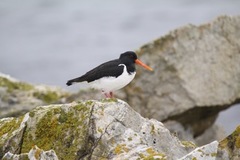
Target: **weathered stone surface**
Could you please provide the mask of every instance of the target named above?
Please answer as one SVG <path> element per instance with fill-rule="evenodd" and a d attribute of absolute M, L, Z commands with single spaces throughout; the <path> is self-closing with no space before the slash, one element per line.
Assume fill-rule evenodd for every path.
<path fill-rule="evenodd" d="M 217 154 L 217 160 L 223 160 L 221 159 L 228 160 L 239 160 L 240 158 L 240 126 L 238 126 L 234 132 L 230 135 L 221 141 L 220 141 Z"/>
<path fill-rule="evenodd" d="M 90 112 L 90 107 L 81 103 L 71 103 L 73 104 L 43 106 L 35 108 L 35 109 L 28 113 L 24 117 L 16 118 L 5 118 L 0 121 L 0 147 L 0 159 L 5 153 L 10 152 L 14 154 L 27 153 L 29 152 L 33 145 L 38 145 L 41 149 L 46 150 L 54 149 L 57 155 L 63 159 L 67 157 L 71 159 L 76 159 L 76 157 L 82 156 L 88 148 L 88 140 L 87 142 L 88 134 L 88 127 Z"/>
<path fill-rule="evenodd" d="M 89 101 L 74 102 L 67 104 L 50 105 L 37 107 L 23 116 L 16 118 L 6 118 L 0 119 L 0 158 L 9 159 L 37 159 L 41 160 L 48 159 L 54 160 L 61 159 L 111 159 L 115 160 L 120 159 L 165 159 L 171 160 L 179 159 L 184 160 L 227 159 L 239 159 L 240 155 L 239 135 L 240 131 L 239 127 L 229 136 L 219 143 L 216 141 L 198 148 L 190 141 L 179 141 L 177 135 L 171 134 L 169 130 L 160 122 L 156 120 L 143 118 L 140 114 L 136 112 L 125 102 L 117 99 L 106 99 L 99 101 Z"/>
<path fill-rule="evenodd" d="M 139 68 L 136 78 L 129 86 L 125 88 L 125 97 L 130 105 L 138 112 L 145 117 L 150 117 L 164 122 L 168 120 L 174 120 L 183 124 L 185 128 L 190 128 L 193 132 L 195 137 L 201 134 L 214 123 L 217 116 L 220 111 L 240 101 L 240 38 L 240 16 L 231 17 L 227 16 L 222 16 L 210 23 L 198 26 L 190 25 L 177 29 L 164 36 L 141 47 L 137 52 L 140 58 L 154 68 L 154 73 L 146 72 Z"/>
<path fill-rule="evenodd" d="M 176 159 L 187 153 L 185 147 L 180 143 L 176 137 L 172 136 L 168 130 L 164 127 L 162 123 L 152 119 L 149 120 L 142 117 L 130 107 L 126 107 L 126 103 L 119 101 L 113 105 L 113 103 L 108 104 L 104 105 L 98 105 L 98 107 L 94 107 L 93 114 L 92 118 L 94 119 L 93 125 L 94 127 L 93 134 L 94 132 L 94 137 L 101 138 L 101 145 L 97 146 L 94 151 L 92 155 L 99 155 L 95 158 L 97 159 L 105 154 L 101 155 L 102 149 L 103 147 L 108 154 L 105 158 L 129 159 L 146 158 L 150 158 L 155 156 L 164 159 Z"/>
<path fill-rule="evenodd" d="M 17 118 L 5 118 L 0 120 L 0 158 L 8 152 L 14 155 L 19 155 L 25 153 L 36 153 L 36 148 L 34 152 L 29 152 L 34 144 L 43 150 L 48 150 L 53 149 L 56 153 L 59 159 L 82 159 L 80 158 L 95 159 L 103 158 L 108 159 L 131 159 L 144 158 L 177 159 L 187 154 L 190 147 L 186 143 L 182 143 L 165 128 L 162 123 L 152 119 L 146 119 L 142 117 L 123 101 L 115 99 L 108 99 L 101 101 L 96 101 L 74 102 L 69 104 L 42 106 L 38 107 L 21 117 Z"/>
<path fill-rule="evenodd" d="M 201 147 L 196 148 L 196 149 L 185 156 L 179 159 L 180 160 L 216 160 L 217 151 L 218 149 L 218 144 L 220 144 L 216 141 L 215 141 L 211 143 Z"/>
<path fill-rule="evenodd" d="M 28 154 L 27 153 L 17 154 L 12 154 L 11 152 L 7 152 L 3 157 L 2 159 L 5 160 L 22 160 L 26 159 L 33 160 L 58 160 L 58 158 L 54 150 L 45 151 L 41 149 L 36 146 L 33 146 L 31 150 L 30 150 Z"/>
<path fill-rule="evenodd" d="M 27 160 L 28 158 L 28 154 L 27 153 L 19 154 L 12 154 L 11 152 L 7 152 L 2 159 L 3 160 Z"/>
<path fill-rule="evenodd" d="M 198 26 L 190 25 L 178 29 L 161 38 L 147 44 L 140 48 L 137 52 L 140 58 L 145 62 L 149 62 L 149 65 L 154 68 L 154 72 L 146 72 L 139 67 L 136 78 L 132 83 L 116 96 L 126 101 L 138 112 L 145 117 L 154 118 L 161 121 L 169 127 L 173 133 L 181 131 L 182 135 L 176 135 L 185 140 L 195 140 L 204 144 L 218 137 L 213 137 L 209 140 L 207 134 L 203 133 L 209 133 L 207 129 L 211 128 L 220 111 L 240 101 L 240 65 L 238 65 L 240 60 L 240 16 L 233 17 L 223 16 L 212 22 L 204 25 Z M 81 91 L 76 94 L 69 93 L 58 88 L 42 86 L 34 86 L 14 79 L 1 73 L 0 76 L 0 117 L 17 116 L 22 115 L 33 108 L 46 104 L 71 102 L 75 100 L 100 99 L 102 95 L 97 92 L 91 90 L 87 91 Z M 10 125 L 17 125 L 19 121 L 6 119 L 4 121 L 16 122 Z M 167 122 L 178 122 L 179 131 L 174 129 L 177 124 Z M 215 129 L 211 133 L 218 133 Z M 184 133 L 188 133 L 187 137 Z"/>
<path fill-rule="evenodd" d="M 199 136 L 194 139 L 197 145 L 198 144 L 200 146 L 205 145 L 207 141 L 208 142 L 211 142 L 215 140 L 219 141 L 226 137 L 226 133 L 223 128 L 215 124 L 213 125 L 209 128 L 206 130 L 205 130 L 203 134 Z"/>
<path fill-rule="evenodd" d="M 66 102 L 66 98 L 68 98 L 70 94 L 67 92 L 59 88 L 41 85 L 34 85 L 17 80 L 7 75 L 0 73 L 0 118 L 13 116 L 17 116 L 22 115 L 37 106 L 47 104 L 58 103 L 62 103 Z"/>

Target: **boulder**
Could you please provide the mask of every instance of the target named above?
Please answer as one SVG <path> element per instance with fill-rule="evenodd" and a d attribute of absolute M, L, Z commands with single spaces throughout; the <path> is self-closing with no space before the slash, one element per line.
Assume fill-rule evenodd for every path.
<path fill-rule="evenodd" d="M 137 68 L 138 72 L 133 82 L 124 89 L 125 94 L 123 97 L 135 110 L 145 117 L 154 118 L 165 123 L 169 120 L 177 121 L 181 123 L 185 129 L 192 131 L 194 138 L 200 135 L 215 122 L 219 112 L 239 102 L 240 98 L 240 49 L 240 16 L 222 16 L 209 23 L 197 26 L 191 24 L 177 29 L 160 38 L 146 44 L 137 50 L 138 57 L 153 68 L 155 72 L 145 72 L 142 68 Z"/>
<path fill-rule="evenodd" d="M 179 159 L 180 160 L 216 160 L 217 151 L 218 149 L 218 144 L 220 144 L 216 141 L 213 141 L 212 143 L 196 148 L 196 149 L 185 156 Z"/>
<path fill-rule="evenodd" d="M 182 157 L 196 147 L 179 141 L 177 137 L 173 135 L 166 129 L 162 123 L 152 119 L 143 118 L 140 114 L 136 112 L 125 102 L 117 99 L 105 99 L 101 101 L 86 101 L 74 102 L 67 104 L 63 104 L 43 106 L 39 106 L 22 116 L 17 118 L 4 118 L 0 120 L 0 159 L 4 156 L 8 157 L 12 155 L 30 155 L 44 153 L 43 150 L 52 150 L 51 153 L 54 151 L 59 159 L 97 159 L 101 158 L 110 159 L 149 159 L 153 158 L 166 159 L 177 159 Z M 40 149 L 37 148 L 33 145 L 37 145 Z"/>
<path fill-rule="evenodd" d="M 62 103 L 66 102 L 66 100 L 70 95 L 71 94 L 67 92 L 61 89 L 61 88 L 43 85 L 34 85 L 14 79 L 8 75 L 0 73 L 0 118 L 7 117 L 18 116 L 22 115 L 37 106 L 41 105 L 57 103 Z"/>
<path fill-rule="evenodd" d="M 180 141 L 177 135 L 173 134 L 160 122 L 154 119 L 150 119 L 144 118 L 125 102 L 118 99 L 104 99 L 100 101 L 93 100 L 73 102 L 68 104 L 57 104 L 37 107 L 27 113 L 23 116 L 14 118 L 6 118 L 0 119 L 0 159 L 9 160 L 28 159 L 33 160 L 37 160 L 77 159 L 110 159 L 114 160 L 121 159 L 150 159 L 173 160 L 177 159 L 182 160 L 216 160 L 220 159 L 229 160 L 240 158 L 240 126 L 230 135 L 221 141 L 214 141 L 203 146 L 198 147 L 190 141 Z M 180 129 L 179 125 L 175 125 Z"/>
<path fill-rule="evenodd" d="M 221 159 L 228 160 L 239 160 L 240 158 L 240 126 L 238 126 L 234 132 L 230 135 L 225 138 L 221 141 L 220 140 L 217 154 L 217 160 L 223 160 Z"/>
<path fill-rule="evenodd" d="M 33 146 L 31 150 L 30 150 L 28 154 L 27 153 L 17 154 L 12 154 L 11 152 L 7 152 L 2 159 L 5 160 L 21 160 L 25 159 L 34 160 L 58 160 L 58 158 L 54 150 L 45 151 L 41 149 L 36 146 Z"/>

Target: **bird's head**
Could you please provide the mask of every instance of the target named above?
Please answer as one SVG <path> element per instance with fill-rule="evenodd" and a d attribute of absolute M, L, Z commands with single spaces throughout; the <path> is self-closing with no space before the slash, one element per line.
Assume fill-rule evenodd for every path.
<path fill-rule="evenodd" d="M 119 59 L 124 60 L 122 61 L 127 61 L 133 63 L 135 63 L 142 66 L 143 67 L 148 70 L 153 71 L 153 69 L 147 65 L 143 63 L 143 62 L 138 59 L 136 53 L 132 51 L 128 51 L 126 52 L 121 54 Z"/>

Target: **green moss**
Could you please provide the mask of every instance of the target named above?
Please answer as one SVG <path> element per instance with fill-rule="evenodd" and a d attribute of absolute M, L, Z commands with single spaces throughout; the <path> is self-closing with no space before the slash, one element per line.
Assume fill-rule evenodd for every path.
<path fill-rule="evenodd" d="M 195 157 L 193 157 L 192 160 L 197 160 L 197 158 Z"/>
<path fill-rule="evenodd" d="M 151 133 L 150 131 L 151 134 L 155 134 L 155 126 L 153 125 L 151 125 Z"/>
<path fill-rule="evenodd" d="M 31 111 L 30 110 L 29 115 L 30 117 L 34 117 L 35 115 L 35 113 Z"/>
<path fill-rule="evenodd" d="M 12 120 L 6 121 L 0 121 L 0 137 L 1 137 L 6 134 L 8 134 L 9 137 L 15 129 L 16 131 L 17 127 L 18 129 L 22 121 L 23 117 L 22 115 L 21 117 L 17 118 L 12 118 Z"/>
<path fill-rule="evenodd" d="M 37 145 L 40 149 L 47 150 L 54 149 L 60 160 L 61 159 L 76 159 L 77 153 L 81 155 L 80 151 L 84 153 L 88 149 L 88 145 L 86 137 L 88 137 L 88 126 L 90 110 L 91 108 L 81 103 L 74 106 L 70 107 L 66 110 L 63 108 L 56 106 L 52 106 L 46 109 L 44 116 L 38 120 L 36 127 L 34 131 L 29 128 L 25 131 L 23 140 L 22 151 L 23 153 L 29 151 L 33 145 Z"/>
<path fill-rule="evenodd" d="M 86 105 L 91 106 L 94 102 L 91 100 L 89 100 L 85 102 Z"/>
<path fill-rule="evenodd" d="M 126 147 L 126 144 L 119 144 L 115 147 L 114 152 L 114 154 L 118 155 L 125 152 L 129 152 L 130 149 Z"/>
<path fill-rule="evenodd" d="M 238 126 L 234 132 L 233 135 L 235 142 L 234 140 L 235 144 L 235 145 L 239 150 L 240 146 L 240 126 Z"/>
<path fill-rule="evenodd" d="M 236 136 L 236 141 L 235 146 L 238 148 L 240 148 L 240 136 L 238 136 L 237 138 Z"/>
<path fill-rule="evenodd" d="M 128 137 L 128 141 L 132 141 L 133 140 L 132 137 Z"/>
<path fill-rule="evenodd" d="M 32 85 L 22 82 L 13 82 L 6 78 L 2 77 L 0 77 L 0 86 L 2 87 L 6 87 L 8 92 L 12 92 L 14 90 L 21 90 L 25 91 L 32 90 L 34 87 Z"/>
<path fill-rule="evenodd" d="M 98 133 L 99 131 L 102 135 L 103 131 L 101 128 L 100 128 L 98 128 Z"/>
<path fill-rule="evenodd" d="M 148 154 L 152 154 L 157 153 L 151 148 L 149 148 L 146 150 Z"/>
<path fill-rule="evenodd" d="M 34 91 L 33 96 L 49 104 L 55 102 L 59 100 L 60 98 L 56 92 L 52 91 L 46 91 L 48 92 L 43 93 L 45 92 L 35 92 Z"/>
<path fill-rule="evenodd" d="M 115 102 L 119 101 L 115 98 L 106 98 L 101 100 L 103 102 Z"/>
<path fill-rule="evenodd" d="M 61 113 L 58 119 L 58 122 L 63 123 L 64 123 L 68 120 L 68 116 L 69 116 L 62 108 L 61 110 L 60 114 Z M 53 113 L 57 114 L 56 111 Z"/>
<path fill-rule="evenodd" d="M 229 148 L 230 151 L 234 149 L 230 148 L 228 147 L 230 146 L 234 146 L 239 149 L 240 147 L 240 126 L 238 126 L 233 133 L 219 143 L 219 147 L 224 148 Z"/>
<path fill-rule="evenodd" d="M 85 103 L 78 102 L 78 104 L 73 107 L 75 110 L 80 111 L 84 111 L 82 112 L 89 110 L 89 107 L 87 107 L 92 105 L 93 104 L 88 102 L 90 101 L 88 101 Z"/>
<path fill-rule="evenodd" d="M 189 141 L 181 141 L 181 142 L 185 147 L 190 148 L 196 148 L 197 147 L 193 142 Z"/>
<path fill-rule="evenodd" d="M 217 155 L 216 151 L 215 153 L 211 153 L 212 158 L 213 157 L 216 157 Z"/>
<path fill-rule="evenodd" d="M 149 148 L 145 151 L 149 154 L 148 156 L 140 155 L 140 157 L 144 160 L 167 160 L 166 156 L 164 154 L 156 152 L 156 151 L 152 149 L 154 148 Z M 158 157 L 160 158 L 157 158 Z"/>

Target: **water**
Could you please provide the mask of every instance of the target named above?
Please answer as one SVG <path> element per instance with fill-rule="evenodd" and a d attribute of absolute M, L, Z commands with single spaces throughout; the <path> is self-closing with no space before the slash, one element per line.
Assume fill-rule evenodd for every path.
<path fill-rule="evenodd" d="M 0 0 L 0 71 L 22 80 L 34 83 L 40 83 L 60 86 L 73 91 L 74 89 L 65 87 L 66 80 L 82 74 L 88 70 L 105 61 L 112 59 L 118 58 L 119 54 L 127 50 L 133 50 L 150 41 L 168 33 L 169 31 L 181 26 L 191 23 L 196 25 L 208 22 L 223 14 L 234 15 L 240 14 L 240 0 L 204 0 L 200 1 L 182 0 L 171 0 L 167 1 L 161 0 L 117 0 L 113 1 L 109 0 L 100 1 L 94 0 L 87 1 L 75 0 L 24 0 L 20 1 L 16 0 Z M 232 113 L 227 111 L 227 116 L 221 116 L 218 121 L 221 124 L 230 132 L 233 128 L 229 128 L 229 123 L 233 124 L 233 119 L 238 125 L 240 121 L 239 116 L 232 117 Z M 227 117 L 226 121 L 220 119 Z M 231 123 L 227 119 L 232 118 Z M 80 85 L 79 87 L 85 87 Z"/>

